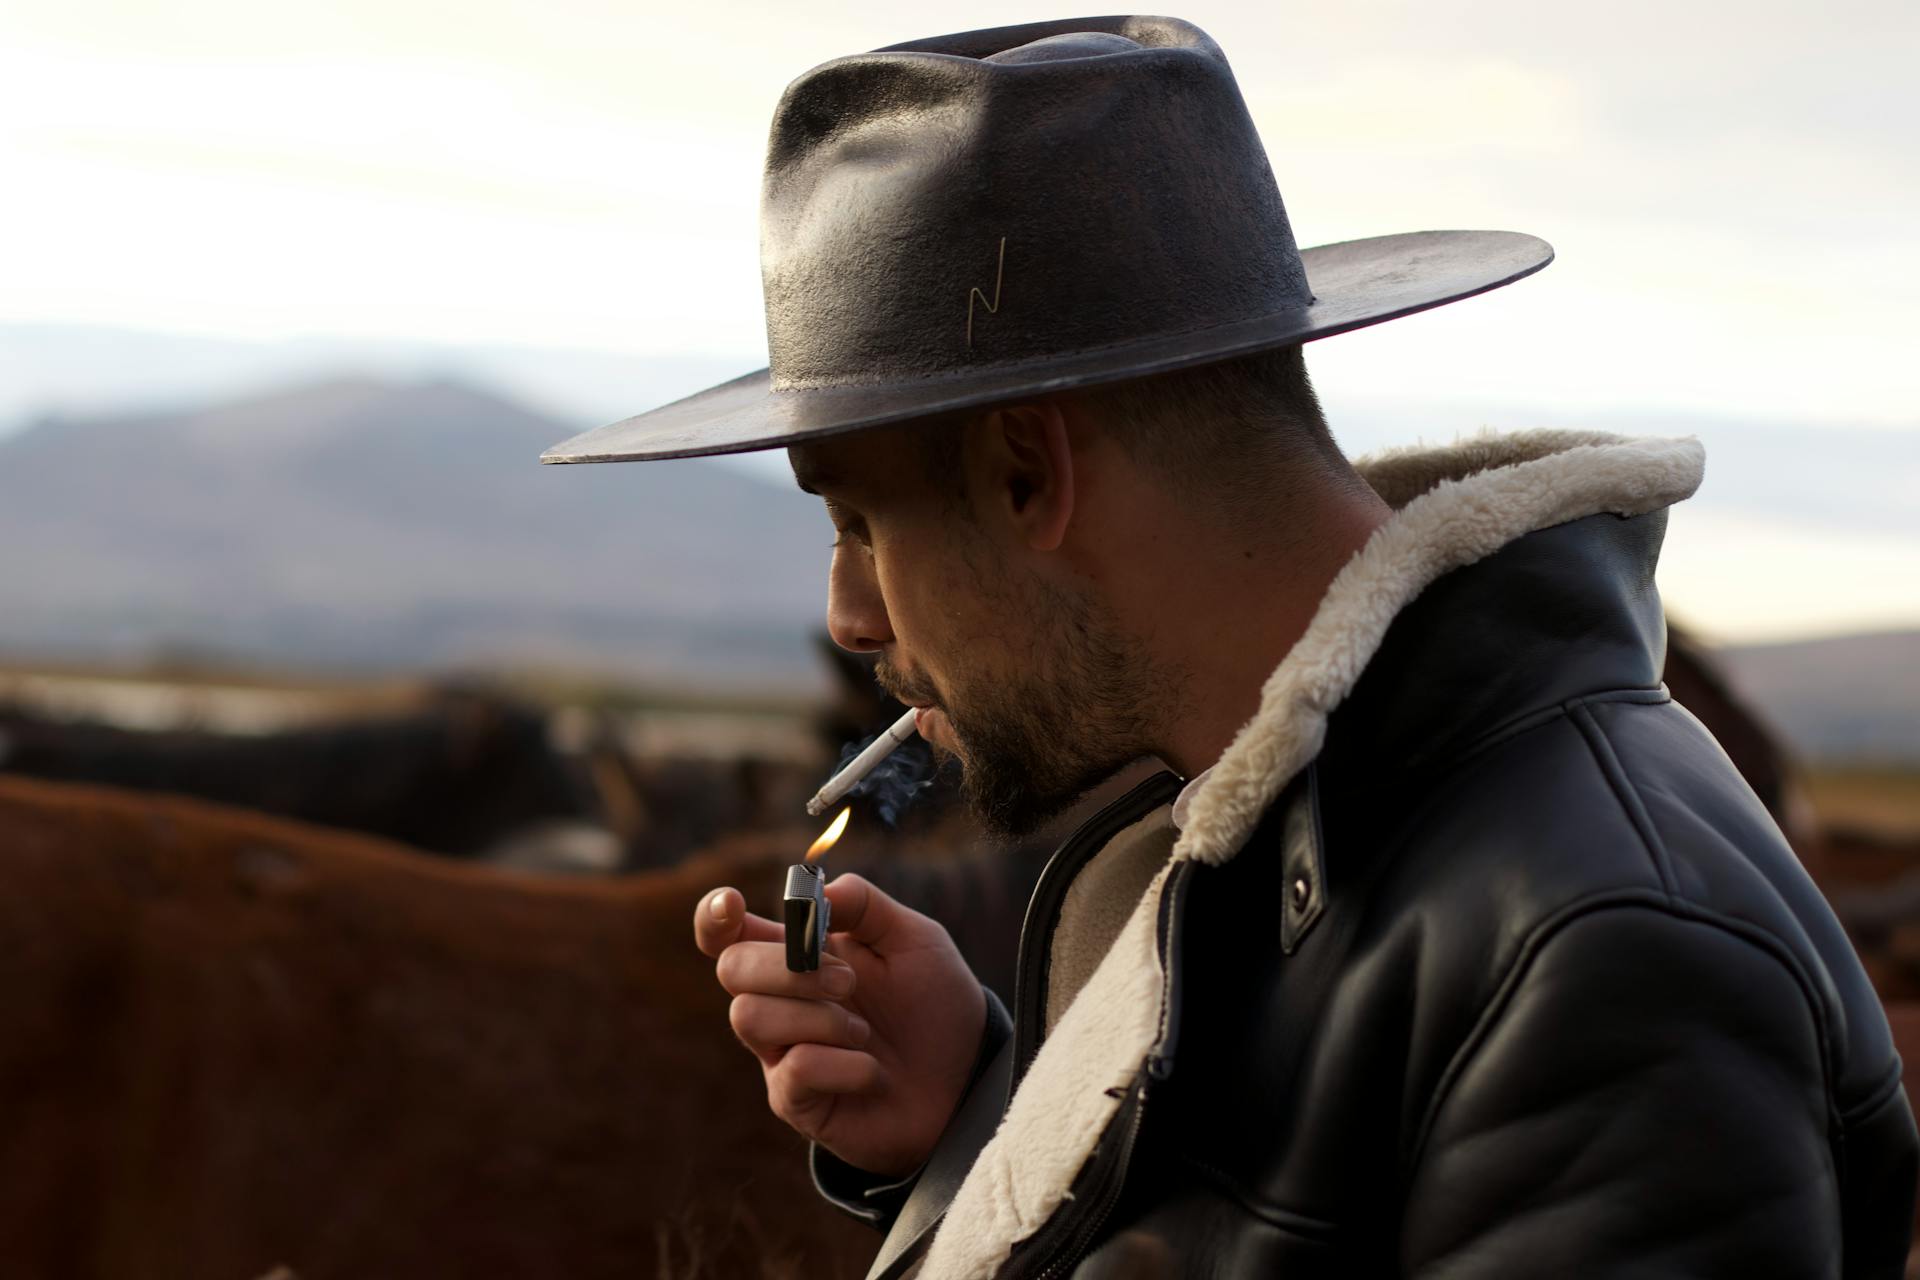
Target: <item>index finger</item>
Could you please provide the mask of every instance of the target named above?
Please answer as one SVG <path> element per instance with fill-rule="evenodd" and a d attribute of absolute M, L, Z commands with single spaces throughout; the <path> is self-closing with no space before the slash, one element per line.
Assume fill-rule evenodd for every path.
<path fill-rule="evenodd" d="M 744 897 L 732 887 L 723 887 L 703 896 L 696 905 L 694 916 L 694 932 L 696 945 L 703 954 L 716 958 L 728 947 L 739 941 L 760 942 L 784 942 L 785 931 L 783 925 L 746 911 Z"/>
<path fill-rule="evenodd" d="M 923 944 L 927 937 L 926 926 L 934 924 L 927 917 L 901 904 L 860 875 L 849 873 L 836 877 L 827 884 L 826 891 L 832 906 L 831 929 L 836 934 L 842 933 L 877 950 L 900 950 Z"/>

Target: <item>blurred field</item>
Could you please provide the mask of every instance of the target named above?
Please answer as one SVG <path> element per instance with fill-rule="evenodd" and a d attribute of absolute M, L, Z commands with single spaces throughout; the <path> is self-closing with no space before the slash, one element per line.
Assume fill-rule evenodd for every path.
<path fill-rule="evenodd" d="M 710 965 L 685 943 L 685 921 L 711 886 L 729 882 L 772 910 L 783 869 L 820 827 L 803 805 L 840 753 L 898 716 L 862 662 L 814 640 L 814 694 L 484 664 L 430 671 L 236 663 L 183 648 L 132 661 L 0 659 L 0 902 L 13 904 L 0 933 L 21 960 L 0 1010 L 0 1072 L 22 1136 L 0 1146 L 0 1275 L 186 1274 L 263 1274 L 276 1259 L 304 1280 L 489 1271 L 573 1280 L 849 1274 L 873 1241 L 814 1202 L 797 1142 L 761 1104 L 757 1073 L 734 1039 Z M 1920 758 L 1827 756 L 1776 726 L 1779 690 L 1814 684 L 1791 670 L 1747 684 L 1677 631 L 1665 675 L 1677 701 L 1701 717 L 1784 828 L 1851 936 L 1897 1026 L 1920 1028 Z M 950 776 L 906 767 L 894 787 L 853 797 L 854 824 L 832 862 L 943 921 L 986 985 L 1011 994 L 1021 919 L 1051 844 L 1045 833 L 1017 848 L 990 848 L 959 804 Z M 1893 738 L 1846 706 L 1823 723 L 1847 751 L 1914 737 L 1891 694 Z M 1061 820 L 1056 837 L 1138 776 L 1123 775 Z"/>
<path fill-rule="evenodd" d="M 1920 835 L 1920 769 L 1886 766 L 1810 769 L 1805 777 L 1805 787 L 1818 819 L 1823 826 L 1860 829 L 1888 836 Z"/>

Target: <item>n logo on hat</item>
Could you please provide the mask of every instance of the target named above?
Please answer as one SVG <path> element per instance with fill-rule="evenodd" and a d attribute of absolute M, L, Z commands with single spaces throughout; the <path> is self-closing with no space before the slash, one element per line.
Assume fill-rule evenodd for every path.
<path fill-rule="evenodd" d="M 679 457 L 767 448 L 1055 391 L 1100 386 L 1331 336 L 1488 291 L 1544 267 L 1553 251 L 1538 238 L 1498 231 L 1422 231 L 1298 249 L 1266 152 L 1223 52 L 1201 29 L 1165 16 L 1082 17 L 936 36 L 827 61 L 790 83 L 774 113 L 762 183 L 761 254 L 769 367 L 567 441 L 543 455 L 551 463 Z M 1024 305 L 1004 308 L 1006 249 L 1017 239 Z M 995 241 L 995 275 L 988 286 L 983 250 Z M 963 321 L 960 347 L 951 344 L 954 319 Z"/>
<path fill-rule="evenodd" d="M 970 289 L 968 297 L 968 310 L 966 328 L 966 346 L 971 349 L 973 328 L 974 302 L 976 297 L 989 314 L 997 314 L 1003 277 L 1006 237 L 1002 236 L 999 243 L 998 262 L 996 269 L 995 289 L 993 298 L 990 302 L 977 286 Z"/>

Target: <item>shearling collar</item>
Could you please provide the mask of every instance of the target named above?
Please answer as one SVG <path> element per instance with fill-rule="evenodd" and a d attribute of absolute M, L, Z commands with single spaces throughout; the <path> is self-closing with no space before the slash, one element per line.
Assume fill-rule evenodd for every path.
<path fill-rule="evenodd" d="M 1229 746 L 1192 802 L 1171 857 L 1141 896 L 1117 938 L 1042 1046 L 1022 1080 L 997 1133 L 982 1151 L 949 1208 L 920 1275 L 927 1280 L 991 1277 L 1018 1244 L 1055 1213 L 1157 1041 L 1165 987 L 1155 925 L 1170 873 L 1183 861 L 1220 864 L 1232 858 L 1288 783 L 1316 756 L 1324 740 L 1329 715 L 1355 685 L 1399 612 L 1430 583 L 1532 531 L 1605 512 L 1636 517 L 1692 495 L 1703 475 L 1704 451 L 1696 439 L 1632 439 L 1598 433 L 1537 431 L 1505 435 L 1485 434 L 1445 447 L 1400 449 L 1359 461 L 1358 470 L 1396 511 L 1331 582 L 1311 624 L 1266 682 L 1258 710 Z"/>

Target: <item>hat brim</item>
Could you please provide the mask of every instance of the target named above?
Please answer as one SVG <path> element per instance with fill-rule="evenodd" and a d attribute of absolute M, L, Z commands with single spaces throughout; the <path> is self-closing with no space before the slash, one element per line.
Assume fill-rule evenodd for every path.
<path fill-rule="evenodd" d="M 1347 332 L 1480 294 L 1531 275 L 1553 260 L 1553 248 L 1540 238 L 1516 232 L 1448 230 L 1406 233 L 1317 246 L 1300 252 L 1315 299 L 1307 306 L 1243 322 L 1016 365 L 998 364 L 982 371 L 899 383 L 775 391 L 764 368 L 661 407 L 575 436 L 545 451 L 540 461 L 555 464 L 655 460 L 757 451 L 1031 395 L 1092 386 L 1189 367 Z"/>

